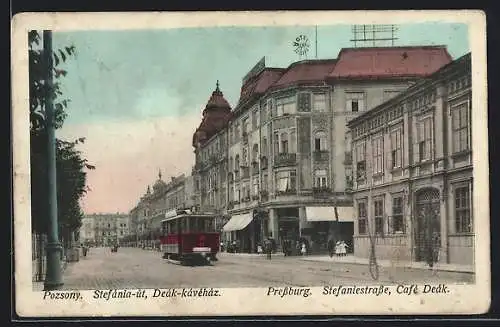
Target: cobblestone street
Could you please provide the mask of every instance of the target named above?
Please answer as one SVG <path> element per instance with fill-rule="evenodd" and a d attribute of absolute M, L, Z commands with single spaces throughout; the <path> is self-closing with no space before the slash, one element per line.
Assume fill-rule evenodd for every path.
<path fill-rule="evenodd" d="M 474 281 L 474 274 L 466 273 L 423 270 L 398 267 L 390 268 L 380 268 L 380 281 L 373 281 L 370 276 L 367 265 L 332 262 L 315 262 L 296 257 L 275 256 L 269 261 L 263 256 L 250 256 L 221 253 L 217 262 L 212 266 L 189 267 L 175 264 L 161 258 L 160 252 L 135 248 L 120 248 L 117 253 L 111 253 L 110 248 L 92 248 L 86 257 L 81 257 L 79 262 L 68 264 L 64 274 L 64 289 L 95 289 L 140 288 L 199 287 L 258 287 L 287 285 L 294 286 L 320 286 L 328 284 L 341 284 L 348 285 L 357 284 L 431 282 L 458 283 L 469 283 Z"/>

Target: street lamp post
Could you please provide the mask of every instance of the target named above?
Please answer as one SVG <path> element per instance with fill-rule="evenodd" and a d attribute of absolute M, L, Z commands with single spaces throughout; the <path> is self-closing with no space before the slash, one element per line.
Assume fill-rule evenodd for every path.
<path fill-rule="evenodd" d="M 56 150 L 54 109 L 53 102 L 53 87 L 52 32 L 49 30 L 43 30 L 43 56 L 45 60 L 44 65 L 46 75 L 45 86 L 45 118 L 48 148 L 47 152 L 48 164 L 48 199 L 49 204 L 48 209 L 48 233 L 47 256 L 47 270 L 44 285 L 44 290 L 53 290 L 58 288 L 63 285 L 61 267 L 61 255 L 62 247 L 59 241 L 58 229 L 57 188 L 56 161 Z"/>

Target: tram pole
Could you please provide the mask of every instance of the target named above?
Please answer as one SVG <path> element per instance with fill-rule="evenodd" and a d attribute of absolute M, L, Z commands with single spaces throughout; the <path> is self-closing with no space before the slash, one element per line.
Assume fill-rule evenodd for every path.
<path fill-rule="evenodd" d="M 48 147 L 47 151 L 48 169 L 47 167 L 48 193 L 48 199 L 49 204 L 48 209 L 48 241 L 46 250 L 47 254 L 47 267 L 46 276 L 44 284 L 44 290 L 52 290 L 57 289 L 63 285 L 61 266 L 61 256 L 62 246 L 59 241 L 58 226 L 57 189 L 56 152 L 55 126 L 53 98 L 53 86 L 52 31 L 48 30 L 43 30 L 43 52 L 45 75 L 45 120 L 47 136 L 47 143 Z"/>

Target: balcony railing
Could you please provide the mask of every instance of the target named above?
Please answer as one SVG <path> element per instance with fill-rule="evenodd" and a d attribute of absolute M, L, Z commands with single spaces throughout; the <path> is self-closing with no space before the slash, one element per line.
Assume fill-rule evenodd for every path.
<path fill-rule="evenodd" d="M 328 161 L 329 159 L 329 152 L 327 151 L 316 151 L 313 153 L 313 157 L 315 161 Z"/>
<path fill-rule="evenodd" d="M 313 190 L 313 194 L 327 194 L 331 193 L 331 189 L 328 187 L 313 187 L 312 192 Z"/>
<path fill-rule="evenodd" d="M 276 191 L 276 195 L 292 195 L 297 193 L 297 189 L 293 188 L 289 189 L 285 190 L 287 191 Z"/>
<path fill-rule="evenodd" d="M 291 166 L 296 165 L 296 154 L 294 153 L 281 153 L 277 155 L 276 154 L 274 162 L 274 166 L 277 167 Z"/>

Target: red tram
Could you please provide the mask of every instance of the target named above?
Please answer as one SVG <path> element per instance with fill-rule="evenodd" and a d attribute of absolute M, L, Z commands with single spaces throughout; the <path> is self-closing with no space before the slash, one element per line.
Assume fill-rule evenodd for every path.
<path fill-rule="evenodd" d="M 163 258 L 178 261 L 183 265 L 208 264 L 217 260 L 216 255 L 218 253 L 220 244 L 220 234 L 215 229 L 215 215 L 203 214 L 194 214 L 187 210 L 175 210 L 166 213 L 165 218 L 162 222 L 162 236 L 160 237 L 161 249 L 163 253 Z"/>

